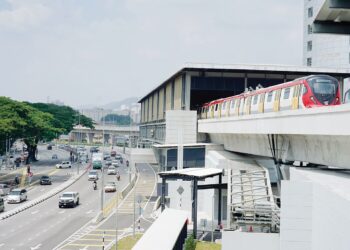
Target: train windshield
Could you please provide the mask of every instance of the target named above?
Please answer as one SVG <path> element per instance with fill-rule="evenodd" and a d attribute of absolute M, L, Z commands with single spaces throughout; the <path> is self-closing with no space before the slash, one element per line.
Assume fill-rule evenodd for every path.
<path fill-rule="evenodd" d="M 315 76 L 308 79 L 307 78 L 308 83 L 309 83 L 313 93 L 317 100 L 322 103 L 326 105 L 327 105 L 333 102 L 336 97 L 338 90 L 338 82 L 335 78 L 328 76 Z"/>

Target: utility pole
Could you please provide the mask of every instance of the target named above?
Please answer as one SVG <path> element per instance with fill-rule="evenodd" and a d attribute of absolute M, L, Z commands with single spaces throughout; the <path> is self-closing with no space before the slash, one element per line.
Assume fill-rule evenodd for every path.
<path fill-rule="evenodd" d="M 103 108 L 102 111 L 102 121 L 103 125 L 102 134 L 103 134 L 102 139 L 103 144 L 102 155 L 101 170 L 102 175 L 101 180 L 101 207 L 102 219 L 104 216 L 103 212 L 104 204 L 104 194 L 103 190 L 104 184 L 104 168 L 103 164 L 104 160 L 103 161 L 104 155 L 104 144 L 105 146 L 104 139 L 104 122 L 105 120 L 103 114 Z"/>
<path fill-rule="evenodd" d="M 134 209 L 133 217 L 133 237 L 135 237 L 135 229 L 136 217 L 136 213 L 135 209 L 136 211 L 135 202 L 135 196 L 136 188 L 134 185 L 133 200 L 133 211 Z M 135 176 L 135 173 L 134 174 Z"/>
<path fill-rule="evenodd" d="M 116 197 L 117 195 L 116 202 L 116 206 L 115 210 L 116 208 L 115 214 L 116 212 L 116 233 L 115 238 L 116 236 L 115 240 L 116 242 L 115 246 L 115 250 L 119 249 L 118 248 L 118 203 L 119 205 L 118 198 L 118 191 L 116 191 Z"/>

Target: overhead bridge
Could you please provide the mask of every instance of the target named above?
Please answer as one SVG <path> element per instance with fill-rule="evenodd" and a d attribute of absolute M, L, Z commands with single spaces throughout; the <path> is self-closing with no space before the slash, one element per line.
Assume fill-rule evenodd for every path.
<path fill-rule="evenodd" d="M 297 110 L 291 110 L 261 114 L 205 119 L 198 120 L 198 132 L 208 134 L 210 138 L 211 142 L 223 144 L 226 150 L 269 157 L 273 157 L 287 161 L 301 161 L 324 165 L 346 168 L 350 168 L 350 104 L 343 105 Z"/>

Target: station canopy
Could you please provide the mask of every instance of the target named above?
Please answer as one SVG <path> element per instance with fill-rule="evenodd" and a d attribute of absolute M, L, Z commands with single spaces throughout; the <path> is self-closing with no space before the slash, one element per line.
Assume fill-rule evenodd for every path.
<path fill-rule="evenodd" d="M 201 180 L 210 177 L 212 177 L 223 174 L 223 170 L 222 169 L 210 168 L 187 168 L 183 169 L 160 172 L 158 173 L 160 177 L 170 179 L 178 179 L 189 180 L 196 179 Z"/>

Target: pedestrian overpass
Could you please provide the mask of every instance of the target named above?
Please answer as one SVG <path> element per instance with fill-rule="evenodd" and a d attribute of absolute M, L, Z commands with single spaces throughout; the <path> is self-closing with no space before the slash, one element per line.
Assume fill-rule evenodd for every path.
<path fill-rule="evenodd" d="M 350 156 L 349 152 L 350 144 L 350 104 L 343 105 L 297 110 L 287 110 L 274 113 L 256 114 L 238 117 L 227 117 L 198 120 L 198 132 L 207 134 L 213 143 L 223 144 L 226 150 L 236 152 L 271 157 L 281 160 L 285 162 L 292 161 L 299 161 L 343 168 L 350 168 Z"/>

